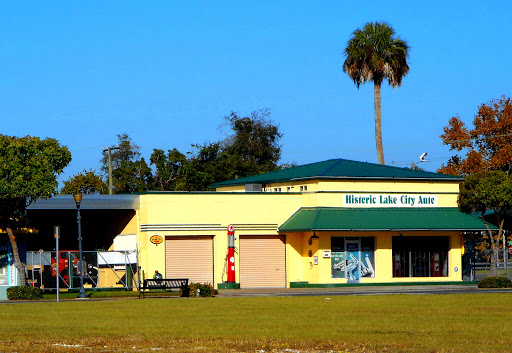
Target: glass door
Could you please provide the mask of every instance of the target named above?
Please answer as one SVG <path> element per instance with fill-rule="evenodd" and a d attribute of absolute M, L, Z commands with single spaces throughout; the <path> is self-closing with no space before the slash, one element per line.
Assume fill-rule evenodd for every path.
<path fill-rule="evenodd" d="M 356 282 L 360 280 L 360 240 L 348 240 L 345 242 L 346 250 L 346 271 L 348 282 Z"/>

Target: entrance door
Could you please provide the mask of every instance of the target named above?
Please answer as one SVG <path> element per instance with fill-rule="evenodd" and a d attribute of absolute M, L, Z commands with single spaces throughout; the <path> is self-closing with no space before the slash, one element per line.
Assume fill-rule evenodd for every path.
<path fill-rule="evenodd" d="M 360 244 L 359 240 L 347 240 L 345 244 L 346 244 L 346 251 L 347 255 L 346 262 L 346 269 L 347 277 L 349 282 L 356 282 L 360 280 Z"/>

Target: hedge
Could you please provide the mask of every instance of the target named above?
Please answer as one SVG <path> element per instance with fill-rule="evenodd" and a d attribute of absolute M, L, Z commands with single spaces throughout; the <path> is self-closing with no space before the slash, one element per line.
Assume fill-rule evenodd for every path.
<path fill-rule="evenodd" d="M 202 297 L 212 297 L 218 294 L 218 291 L 214 288 L 212 284 L 208 283 L 190 283 L 189 286 L 189 290 L 190 296 L 196 296 L 197 291 L 199 288 L 199 295 Z"/>
<path fill-rule="evenodd" d="M 512 287 L 512 281 L 505 277 L 491 276 L 483 279 L 479 282 L 478 287 L 479 288 L 508 288 Z"/>
<path fill-rule="evenodd" d="M 10 300 L 39 300 L 43 298 L 43 290 L 37 287 L 27 286 L 16 286 L 7 288 L 7 298 Z"/>

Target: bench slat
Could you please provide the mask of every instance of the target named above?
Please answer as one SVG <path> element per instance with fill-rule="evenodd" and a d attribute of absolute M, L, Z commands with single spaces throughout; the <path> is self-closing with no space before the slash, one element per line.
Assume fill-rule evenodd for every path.
<path fill-rule="evenodd" d="M 150 290 L 163 289 L 179 289 L 188 290 L 188 279 L 144 279 L 143 285 L 140 289 L 139 294 L 139 299 L 142 293 L 143 298 L 145 292 Z"/>

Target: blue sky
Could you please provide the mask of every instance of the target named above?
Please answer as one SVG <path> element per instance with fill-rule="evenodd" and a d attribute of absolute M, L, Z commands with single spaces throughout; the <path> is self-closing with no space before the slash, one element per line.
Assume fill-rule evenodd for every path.
<path fill-rule="evenodd" d="M 333 158 L 377 162 L 374 137 L 373 84 L 367 84 L 358 89 L 342 70 L 343 50 L 352 32 L 370 21 L 388 21 L 410 46 L 410 72 L 395 91 L 385 83 L 382 90 L 383 134 L 386 163 L 404 167 L 419 161 L 418 156 L 427 151 L 430 162 L 420 165 L 433 172 L 452 155 L 439 136 L 450 117 L 458 114 L 467 124 L 471 123 L 479 105 L 504 95 L 511 96 L 512 69 L 511 20 L 512 2 L 454 2 L 442 1 L 420 2 L 289 1 L 91 2 L 0 2 L 0 56 L 0 98 L 1 134 L 21 136 L 30 135 L 55 138 L 70 149 L 73 159 L 60 178 L 60 182 L 85 169 L 99 170 L 101 147 L 117 143 L 116 135 L 125 132 L 139 145 L 147 161 L 154 148 L 193 151 L 190 145 L 224 138 L 227 131 L 219 127 L 230 111 L 246 114 L 261 108 L 269 108 L 284 135 L 282 162 L 308 163 Z"/>

